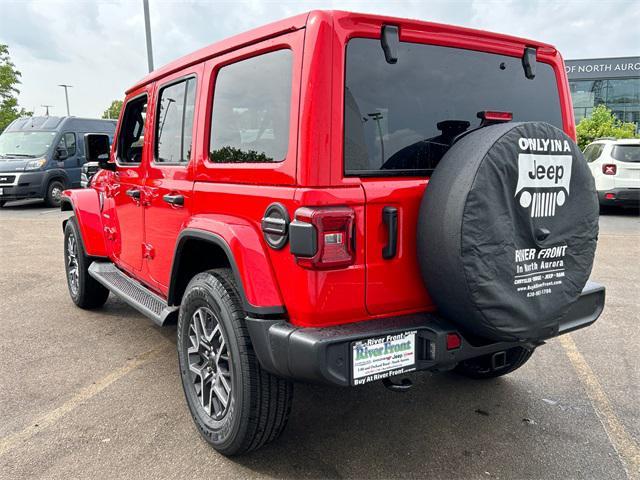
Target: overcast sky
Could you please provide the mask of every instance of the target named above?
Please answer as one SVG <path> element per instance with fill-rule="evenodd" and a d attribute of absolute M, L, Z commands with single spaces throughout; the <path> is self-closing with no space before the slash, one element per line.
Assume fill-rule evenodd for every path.
<path fill-rule="evenodd" d="M 640 55 L 640 8 L 637 0 L 585 1 L 504 0 L 370 1 L 351 0 L 277 1 L 270 0 L 236 1 L 182 1 L 150 0 L 151 26 L 156 67 L 213 42 L 263 24 L 312 9 L 337 9 L 376 13 L 447 23 L 517 35 L 551 43 L 559 48 L 565 59 Z M 56 85 L 62 83 L 72 84 L 70 91 L 71 114 L 81 116 L 99 116 L 113 99 L 122 99 L 124 90 L 147 73 L 142 0 L 87 1 L 21 0 L 0 0 L 0 43 L 8 44 L 13 61 L 22 73 L 20 105 L 39 114 L 43 114 L 42 104 L 52 104 L 51 114 L 65 114 L 64 90 Z"/>

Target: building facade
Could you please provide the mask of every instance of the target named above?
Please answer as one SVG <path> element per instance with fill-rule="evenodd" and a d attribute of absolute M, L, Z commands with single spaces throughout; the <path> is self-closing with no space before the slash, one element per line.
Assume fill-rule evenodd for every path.
<path fill-rule="evenodd" d="M 576 124 L 583 118 L 590 116 L 594 107 L 604 103 L 622 121 L 635 123 L 637 132 L 640 127 L 640 57 L 621 57 L 619 58 L 609 58 L 574 60 L 565 61 L 566 69 L 569 81 L 573 104 Z"/>

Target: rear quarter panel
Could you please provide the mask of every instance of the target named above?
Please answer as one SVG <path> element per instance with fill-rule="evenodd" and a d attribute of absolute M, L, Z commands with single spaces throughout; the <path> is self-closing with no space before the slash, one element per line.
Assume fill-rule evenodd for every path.
<path fill-rule="evenodd" d="M 305 189 L 277 186 L 262 186 L 198 182 L 194 186 L 194 214 L 185 228 L 194 228 L 217 234 L 224 239 L 233 254 L 248 302 L 255 307 L 271 307 L 277 305 L 284 305 L 291 323 L 302 326 L 325 326 L 362 320 L 369 316 L 364 307 L 365 272 L 364 267 L 364 245 L 361 241 L 357 243 L 356 261 L 351 267 L 330 271 L 316 271 L 304 269 L 298 266 L 287 245 L 279 250 L 271 249 L 264 240 L 261 229 L 261 220 L 268 206 L 275 201 L 284 205 L 292 219 L 296 209 L 303 205 L 350 205 L 356 212 L 358 238 L 364 239 L 364 196 L 361 188 L 357 187 L 349 189 Z"/>
<path fill-rule="evenodd" d="M 203 212 L 194 214 L 186 224 L 184 230 L 195 230 L 213 233 L 222 239 L 229 249 L 243 288 L 248 303 L 253 306 L 265 308 L 280 307 L 283 303 L 273 269 L 264 252 L 265 247 L 261 239 L 261 233 L 256 229 L 256 225 L 244 218 L 230 215 L 226 212 L 212 213 L 208 207 Z M 196 204 L 212 199 L 212 194 L 204 189 L 195 194 Z"/>

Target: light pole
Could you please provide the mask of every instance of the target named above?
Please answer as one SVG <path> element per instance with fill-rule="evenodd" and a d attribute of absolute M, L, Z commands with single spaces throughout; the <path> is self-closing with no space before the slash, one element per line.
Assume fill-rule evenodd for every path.
<path fill-rule="evenodd" d="M 70 88 L 73 86 L 71 85 L 64 84 L 60 84 L 57 86 L 63 87 L 65 91 L 66 107 L 67 112 L 67 116 L 70 116 L 69 100 L 68 93 L 68 88 Z"/>
<path fill-rule="evenodd" d="M 146 44 L 147 49 L 148 65 L 149 72 L 152 72 L 154 70 L 153 59 L 152 44 L 150 26 L 149 7 L 148 0 L 143 0 L 143 5 L 145 26 Z"/>
<path fill-rule="evenodd" d="M 54 106 L 52 105 L 48 105 L 44 104 L 40 106 L 43 107 L 47 110 L 46 111 L 45 116 L 49 116 L 49 108 Z"/>
<path fill-rule="evenodd" d="M 376 121 L 379 133 L 380 142 L 381 148 L 381 154 L 382 164 L 384 164 L 385 160 L 384 145 L 383 134 L 380 122 L 380 120 L 384 118 L 381 112 L 376 112 L 375 113 L 371 113 L 367 115 L 372 118 L 375 122 Z"/>

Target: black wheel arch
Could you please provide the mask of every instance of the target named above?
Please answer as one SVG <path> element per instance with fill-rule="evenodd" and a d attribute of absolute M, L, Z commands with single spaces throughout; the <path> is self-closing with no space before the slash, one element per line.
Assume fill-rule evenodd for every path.
<path fill-rule="evenodd" d="M 61 211 L 74 211 L 73 202 L 68 197 L 64 196 L 61 199 L 61 206 L 60 204 Z M 68 219 L 63 221 L 63 228 L 65 227 L 64 226 L 68 220 Z"/>
<path fill-rule="evenodd" d="M 52 169 L 44 171 L 45 175 L 42 183 L 43 197 L 46 196 L 49 186 L 52 181 L 57 180 L 61 182 L 65 188 L 70 188 L 70 183 L 69 178 L 67 172 L 63 169 Z"/>
<path fill-rule="evenodd" d="M 71 218 L 76 218 L 77 223 L 77 218 L 75 213 L 75 209 L 73 203 L 71 199 L 63 195 L 61 199 L 60 207 L 61 211 L 72 211 L 74 214 L 68 218 L 62 221 L 62 226 L 63 234 L 67 224 Z"/>
<path fill-rule="evenodd" d="M 177 239 L 172 264 L 167 302 L 169 306 L 179 306 L 189 280 L 196 274 L 214 268 L 222 268 L 227 267 L 232 270 L 236 285 L 245 311 L 253 315 L 262 317 L 277 316 L 281 318 L 286 311 L 283 305 L 270 306 L 266 307 L 253 305 L 247 300 L 241 276 L 232 252 L 228 244 L 221 236 L 209 231 L 191 228 L 187 228 L 180 232 Z M 202 251 L 207 252 L 206 256 L 201 255 Z"/>
<path fill-rule="evenodd" d="M 84 240 L 82 236 L 82 231 L 80 225 L 76 216 L 73 215 L 63 221 L 62 224 L 63 234 L 67 225 L 71 220 L 75 224 L 75 228 L 77 232 L 78 241 L 82 247 L 83 251 L 87 252 L 86 251 L 84 243 Z M 67 198 L 66 200 L 70 206 L 72 202 Z M 72 210 L 71 206 L 66 210 Z M 62 208 L 62 203 L 61 206 Z"/>

